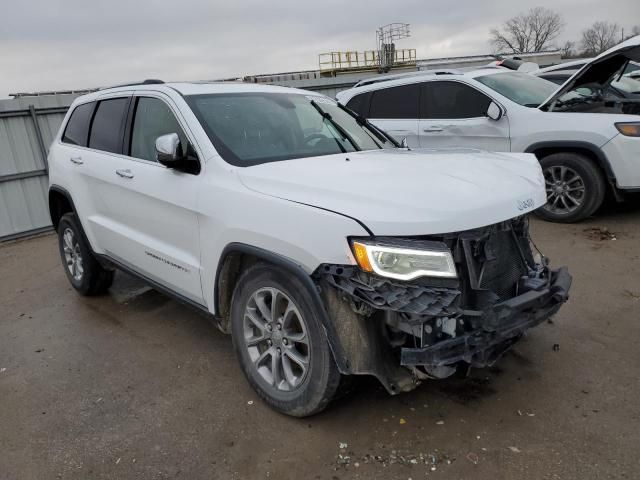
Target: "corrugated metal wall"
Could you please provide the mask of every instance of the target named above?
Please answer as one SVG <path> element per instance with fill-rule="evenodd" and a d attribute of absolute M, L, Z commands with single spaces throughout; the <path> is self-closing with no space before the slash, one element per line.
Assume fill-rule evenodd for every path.
<path fill-rule="evenodd" d="M 67 109 L 76 95 L 49 95 L 28 97 L 0 101 L 0 241 L 45 230 L 50 227 L 47 197 L 48 186 L 46 157 L 48 149 L 61 123 Z"/>

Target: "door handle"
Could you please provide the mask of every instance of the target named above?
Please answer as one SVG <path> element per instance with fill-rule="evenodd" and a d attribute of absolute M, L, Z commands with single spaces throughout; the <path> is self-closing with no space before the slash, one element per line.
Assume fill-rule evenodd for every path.
<path fill-rule="evenodd" d="M 77 156 L 79 157 L 70 157 L 70 162 L 77 165 L 81 165 L 84 163 L 81 157 Z"/>
<path fill-rule="evenodd" d="M 128 169 L 118 169 L 120 170 L 116 170 L 116 174 L 121 177 L 124 178 L 130 179 L 134 178 L 134 174 Z"/>
<path fill-rule="evenodd" d="M 441 126 L 433 126 L 425 128 L 424 127 L 423 132 L 429 133 L 427 132 L 439 132 L 443 131 L 444 128 Z"/>

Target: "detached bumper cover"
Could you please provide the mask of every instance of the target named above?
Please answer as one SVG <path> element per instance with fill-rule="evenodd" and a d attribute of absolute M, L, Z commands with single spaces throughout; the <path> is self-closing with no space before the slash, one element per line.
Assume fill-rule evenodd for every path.
<path fill-rule="evenodd" d="M 491 365 L 527 330 L 548 319 L 557 312 L 563 303 L 567 300 L 572 278 L 566 267 L 551 272 L 551 281 L 548 287 L 538 290 L 533 290 L 495 305 L 487 311 L 464 311 L 464 317 L 481 326 L 470 333 L 439 342 L 426 348 L 402 348 L 401 353 L 401 364 L 408 366 L 422 365 L 436 367 L 451 365 L 463 361 L 478 367 Z"/>

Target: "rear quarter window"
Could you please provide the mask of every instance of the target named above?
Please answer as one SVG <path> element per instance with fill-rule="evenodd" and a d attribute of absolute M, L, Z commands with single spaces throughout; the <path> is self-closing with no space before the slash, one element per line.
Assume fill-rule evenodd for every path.
<path fill-rule="evenodd" d="M 75 145 L 86 147 L 88 141 L 89 127 L 91 119 L 95 106 L 95 102 L 92 102 L 80 105 L 75 108 L 72 113 L 67 124 L 62 137 L 62 142 Z"/>

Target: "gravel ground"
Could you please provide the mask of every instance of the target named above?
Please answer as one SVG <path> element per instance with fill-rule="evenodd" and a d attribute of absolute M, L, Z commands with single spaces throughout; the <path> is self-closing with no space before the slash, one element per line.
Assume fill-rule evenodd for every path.
<path fill-rule="evenodd" d="M 640 478 L 640 446 L 640 201 L 611 207 L 588 222 L 577 225 L 557 225 L 533 221 L 535 243 L 557 264 L 568 264 L 574 277 L 573 297 L 552 322 L 536 328 L 492 369 L 472 371 L 470 378 L 428 382 L 412 393 L 391 397 L 374 381 L 362 378 L 355 392 L 318 416 L 301 420 L 278 415 L 259 401 L 240 372 L 229 339 L 217 331 L 202 315 L 120 274 L 109 296 L 84 299 L 72 291 L 63 273 L 53 234 L 0 246 L 0 479 L 98 478 L 273 479 L 426 479 L 553 479 Z"/>

